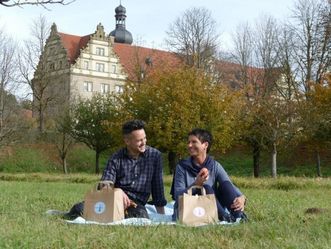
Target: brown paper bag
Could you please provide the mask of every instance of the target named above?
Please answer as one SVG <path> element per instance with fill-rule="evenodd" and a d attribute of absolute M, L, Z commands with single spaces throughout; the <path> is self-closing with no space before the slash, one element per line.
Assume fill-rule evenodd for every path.
<path fill-rule="evenodd" d="M 90 221 L 94 221 L 102 223 L 107 223 L 115 221 L 124 219 L 124 214 L 123 195 L 122 190 L 118 188 L 114 188 L 113 186 L 108 185 L 108 187 L 105 187 L 100 190 L 93 189 L 86 194 L 84 204 L 84 209 L 83 216 L 86 220 Z"/>
<path fill-rule="evenodd" d="M 215 223 L 218 221 L 218 217 L 216 201 L 214 194 L 206 194 L 205 188 L 198 186 L 193 186 L 189 189 L 187 194 L 185 193 L 181 196 L 179 198 L 178 204 L 179 222 L 186 225 L 192 226 L 196 226 Z M 202 195 L 192 195 L 192 188 L 200 188 L 202 191 Z"/>

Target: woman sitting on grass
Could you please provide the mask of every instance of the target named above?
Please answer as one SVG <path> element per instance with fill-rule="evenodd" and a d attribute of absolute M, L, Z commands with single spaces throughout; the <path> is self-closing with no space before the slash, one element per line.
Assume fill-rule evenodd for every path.
<path fill-rule="evenodd" d="M 208 131 L 198 128 L 191 131 L 188 135 L 188 150 L 190 157 L 179 162 L 176 168 L 171 190 L 171 195 L 175 201 L 174 210 L 174 219 L 178 218 L 178 197 L 184 193 L 186 193 L 189 188 L 195 185 L 202 186 L 205 188 L 207 194 L 215 194 L 219 220 L 224 221 L 232 222 L 239 218 L 245 221 L 247 219 L 245 214 L 243 213 L 246 201 L 246 197 L 240 192 L 238 188 L 234 186 L 224 169 L 221 165 L 207 154 L 209 152 L 212 142 L 212 136 Z M 226 207 L 229 212 L 224 211 Z"/>

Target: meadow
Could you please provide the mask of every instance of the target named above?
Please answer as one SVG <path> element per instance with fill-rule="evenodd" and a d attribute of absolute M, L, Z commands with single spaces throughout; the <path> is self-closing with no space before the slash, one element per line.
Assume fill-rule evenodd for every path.
<path fill-rule="evenodd" d="M 74 203 L 81 200 L 86 192 L 93 188 L 100 176 L 88 174 L 71 174 L 67 175 L 42 173 L 18 174 L 0 173 L 0 189 L 1 193 L 0 212 L 0 248 L 166 248 L 304 248 L 331 248 L 331 178 L 280 177 L 276 179 L 267 178 L 255 179 L 249 177 L 231 177 L 234 181 L 249 198 L 246 210 L 249 217 L 249 222 L 231 226 L 208 226 L 196 228 L 180 226 L 147 226 L 143 227 L 127 226 L 112 226 L 78 225 L 68 224 L 59 216 L 49 216 L 44 213 L 49 209 L 68 210 Z M 169 190 L 171 181 L 171 176 L 165 176 L 165 181 L 167 198 L 170 202 Z M 315 208 L 312 213 L 307 213 L 308 208 Z"/>

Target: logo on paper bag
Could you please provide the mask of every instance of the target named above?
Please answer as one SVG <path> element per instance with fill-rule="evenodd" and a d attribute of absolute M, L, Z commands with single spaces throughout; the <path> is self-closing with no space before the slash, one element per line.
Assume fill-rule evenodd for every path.
<path fill-rule="evenodd" d="M 196 217 L 200 217 L 204 216 L 206 212 L 204 208 L 202 207 L 197 207 L 193 209 L 193 213 Z"/>
<path fill-rule="evenodd" d="M 104 202 L 97 202 L 96 204 L 95 202 L 94 209 L 95 213 L 100 214 L 101 214 L 105 211 L 106 207 Z"/>

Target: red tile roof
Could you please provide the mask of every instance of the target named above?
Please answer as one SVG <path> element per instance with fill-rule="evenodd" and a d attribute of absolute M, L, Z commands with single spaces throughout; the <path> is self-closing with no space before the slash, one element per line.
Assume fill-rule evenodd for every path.
<path fill-rule="evenodd" d="M 128 75 L 129 79 L 134 81 L 138 79 L 138 77 L 140 70 L 145 70 L 145 73 L 150 68 L 158 66 L 172 66 L 176 65 L 181 62 L 178 57 L 173 53 L 165 51 L 137 46 L 129 45 L 128 44 L 114 43 L 114 51 L 118 56 L 122 65 L 123 65 L 125 71 Z M 62 33 L 58 32 L 61 38 L 62 43 L 64 47 L 67 51 L 68 59 L 72 65 L 74 64 L 80 53 L 80 49 L 84 48 L 87 44 L 90 39 L 90 35 L 83 36 L 79 36 Z M 149 66 L 146 62 L 147 58 L 151 63 Z"/>
<path fill-rule="evenodd" d="M 178 66 L 181 62 L 178 56 L 174 53 L 166 51 L 119 43 L 114 43 L 113 49 L 119 58 L 120 62 L 123 66 L 125 71 L 128 75 L 128 80 L 137 81 L 142 69 L 146 73 L 153 68 L 160 67 L 164 69 Z M 58 32 L 61 38 L 62 43 L 67 52 L 68 58 L 71 64 L 74 64 L 80 53 L 80 49 L 85 48 L 90 39 L 90 35 L 82 36 L 77 36 Z M 218 61 L 217 68 L 222 74 L 222 82 L 226 83 L 233 88 L 241 87 L 242 82 L 238 77 L 238 72 L 240 72 L 240 65 L 238 64 L 225 61 Z M 261 81 L 260 77 L 263 70 L 256 68 L 250 67 L 248 71 L 248 75 L 250 82 L 254 81 L 257 82 Z M 149 60 L 150 64 L 146 63 L 146 60 Z"/>
<path fill-rule="evenodd" d="M 129 79 L 134 81 L 138 79 L 138 76 L 142 69 L 146 73 L 153 68 L 158 67 L 163 67 L 161 68 L 169 67 L 173 67 L 179 64 L 180 62 L 179 58 L 173 53 L 165 51 L 137 46 L 130 45 L 126 44 L 116 43 L 114 45 L 114 51 L 118 56 L 121 62 L 124 67 Z"/>
<path fill-rule="evenodd" d="M 73 64 L 78 57 L 80 53 L 80 49 L 85 48 L 90 38 L 90 35 L 83 36 L 79 36 L 62 33 L 59 32 L 58 34 L 60 35 L 62 43 L 65 49 L 67 50 L 68 60 Z"/>

